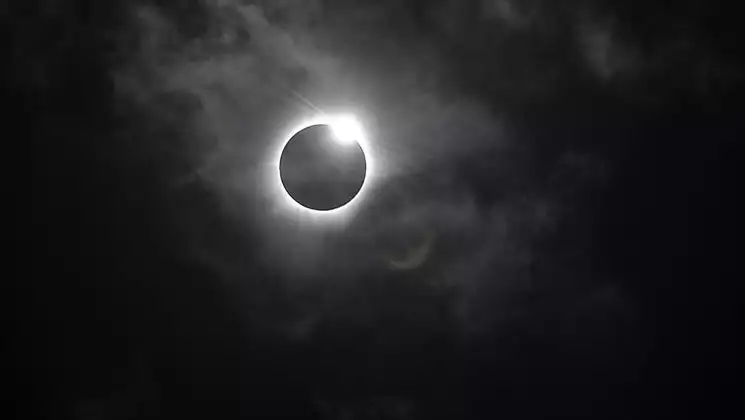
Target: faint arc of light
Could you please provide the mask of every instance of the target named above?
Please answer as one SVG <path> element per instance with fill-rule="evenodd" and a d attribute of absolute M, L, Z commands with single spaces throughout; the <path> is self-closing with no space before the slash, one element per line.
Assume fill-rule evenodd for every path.
<path fill-rule="evenodd" d="M 412 250 L 402 259 L 389 259 L 388 263 L 391 268 L 397 270 L 411 270 L 419 267 L 427 258 L 431 250 L 434 236 L 431 232 L 426 235 L 424 243 Z"/>

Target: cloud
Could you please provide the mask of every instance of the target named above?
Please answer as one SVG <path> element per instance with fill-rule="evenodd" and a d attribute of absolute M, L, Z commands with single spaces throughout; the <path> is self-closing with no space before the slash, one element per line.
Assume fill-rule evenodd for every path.
<path fill-rule="evenodd" d="M 602 6 L 598 8 L 580 8 L 573 15 L 576 20 L 578 46 L 587 67 L 600 81 L 620 90 L 618 94 L 645 107 L 663 107 L 670 103 L 677 103 L 682 95 L 704 106 L 715 106 L 726 93 L 727 87 L 738 84 L 734 63 L 731 58 L 720 53 L 717 45 L 698 33 L 697 25 L 684 15 L 676 15 L 673 10 L 663 12 L 650 10 L 647 16 L 655 16 L 656 21 L 649 29 L 636 28 L 644 22 L 624 21 L 622 16 L 612 10 L 605 10 Z"/>
<path fill-rule="evenodd" d="M 183 30 L 177 16 L 152 6 L 133 10 L 135 40 L 131 59 L 113 73 L 121 99 L 149 111 L 147 117 L 177 128 L 180 134 L 162 145 L 184 169 L 169 175 L 174 195 L 194 196 L 184 203 L 201 202 L 202 210 L 194 210 L 191 204 L 175 205 L 173 219 L 192 258 L 208 266 L 229 287 L 239 290 L 247 323 L 259 329 L 271 329 L 291 340 L 309 340 L 325 322 L 373 313 L 377 300 L 358 301 L 351 298 L 385 277 L 405 277 L 417 282 L 423 293 L 450 301 L 447 315 L 469 331 L 483 330 L 519 304 L 519 291 L 538 287 L 529 272 L 536 262 L 535 243 L 558 223 L 561 196 L 545 191 L 530 159 L 530 148 L 520 142 L 504 117 L 480 96 L 459 91 L 461 80 L 438 50 L 437 40 L 425 36 L 392 34 L 382 30 L 387 6 L 367 5 L 368 14 L 349 9 L 325 10 L 317 3 L 270 2 L 254 4 L 224 0 L 205 3 L 204 28 L 194 33 Z M 274 168 L 273 157 L 282 136 L 299 117 L 317 112 L 314 108 L 356 111 L 375 143 L 376 164 L 380 172 L 366 205 L 349 223 L 332 227 L 299 218 L 283 209 L 267 176 Z M 437 238 L 424 265 L 410 272 L 393 274 L 388 260 L 419 245 L 429 231 Z M 495 6 L 500 18 L 523 23 L 522 11 L 500 3 Z M 501 302 L 496 312 L 489 301 Z"/>
<path fill-rule="evenodd" d="M 484 17 L 498 20 L 509 27 L 516 28 L 523 28 L 531 23 L 532 16 L 531 6 L 528 2 L 512 0 L 481 0 L 481 12 Z"/>
<path fill-rule="evenodd" d="M 630 44 L 620 39 L 620 35 L 615 29 L 612 21 L 603 22 L 596 19 L 581 19 L 579 26 L 579 36 L 582 52 L 589 66 L 600 79 L 607 80 L 618 76 L 623 77 L 629 77 L 640 70 L 641 62 L 640 53 L 633 48 Z"/>

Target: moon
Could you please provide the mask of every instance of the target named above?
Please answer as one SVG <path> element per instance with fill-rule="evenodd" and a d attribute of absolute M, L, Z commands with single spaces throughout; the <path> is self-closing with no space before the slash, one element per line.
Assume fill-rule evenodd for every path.
<path fill-rule="evenodd" d="M 298 204 L 307 209 L 318 211 L 327 211 L 342 208 L 350 202 L 358 195 L 364 184 L 367 172 L 367 163 L 364 151 L 359 141 L 361 134 L 358 126 L 349 120 L 339 120 L 329 124 L 318 123 L 310 125 L 296 132 L 287 142 L 282 151 L 279 162 L 279 172 L 282 185 L 286 193 Z"/>

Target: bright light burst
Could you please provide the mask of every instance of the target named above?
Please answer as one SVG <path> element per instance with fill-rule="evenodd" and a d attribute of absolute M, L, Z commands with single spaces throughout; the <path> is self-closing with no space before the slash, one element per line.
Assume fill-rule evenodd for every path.
<path fill-rule="evenodd" d="M 353 144 L 363 137 L 362 128 L 358 121 L 352 116 L 342 116 L 333 118 L 329 124 L 336 140 L 341 144 L 348 145 Z"/>

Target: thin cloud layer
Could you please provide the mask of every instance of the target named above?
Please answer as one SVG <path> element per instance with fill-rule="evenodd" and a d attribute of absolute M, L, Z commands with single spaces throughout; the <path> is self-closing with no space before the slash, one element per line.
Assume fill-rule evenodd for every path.
<path fill-rule="evenodd" d="M 411 34 L 394 43 L 374 18 L 387 16 L 386 6 L 370 5 L 366 8 L 327 10 L 312 1 L 298 8 L 282 4 L 258 5 L 235 1 L 208 2 L 204 10 L 206 26 L 196 34 L 185 34 L 177 16 L 150 5 L 133 10 L 132 18 L 138 42 L 132 60 L 114 73 L 121 97 L 151 110 L 157 120 L 174 111 L 158 102 L 160 97 L 176 97 L 194 104 L 170 123 L 184 126 L 189 135 L 166 147 L 178 150 L 189 171 L 177 175 L 171 184 L 175 190 L 204 189 L 217 202 L 215 230 L 205 237 L 197 214 L 183 220 L 180 228 L 195 258 L 210 266 L 226 284 L 244 291 L 247 317 L 270 323 L 293 337 L 308 337 L 320 318 L 342 318 L 351 307 L 343 303 L 353 288 L 364 290 L 368 281 L 392 275 L 390 261 L 421 245 L 428 234 L 436 238 L 426 259 L 417 270 L 394 275 L 413 278 L 423 290 L 433 288 L 453 301 L 450 316 L 467 326 L 491 325 L 499 314 L 485 307 L 484 295 L 504 302 L 503 309 L 520 301 L 510 302 L 515 291 L 537 286 L 529 271 L 542 257 L 532 248 L 558 221 L 561 196 L 545 191 L 527 146 L 506 125 L 503 117 L 477 95 L 451 93 L 458 82 L 447 78 L 453 67 L 444 64 L 434 38 Z M 333 228 L 290 213 L 281 207 L 276 188 L 267 177 L 276 164 L 273 154 L 287 127 L 301 115 L 313 115 L 316 110 L 357 110 L 373 141 L 377 180 L 364 207 L 347 223 Z M 304 309 L 282 313 L 252 300 L 266 288 L 254 278 L 259 273 L 284 290 L 284 298 Z M 519 11 L 499 2 L 491 11 L 517 25 Z M 334 305 L 300 302 L 307 295 L 331 294 Z M 486 185 L 499 192 L 486 202 L 480 189 Z M 225 236 L 236 238 L 225 247 Z"/>

